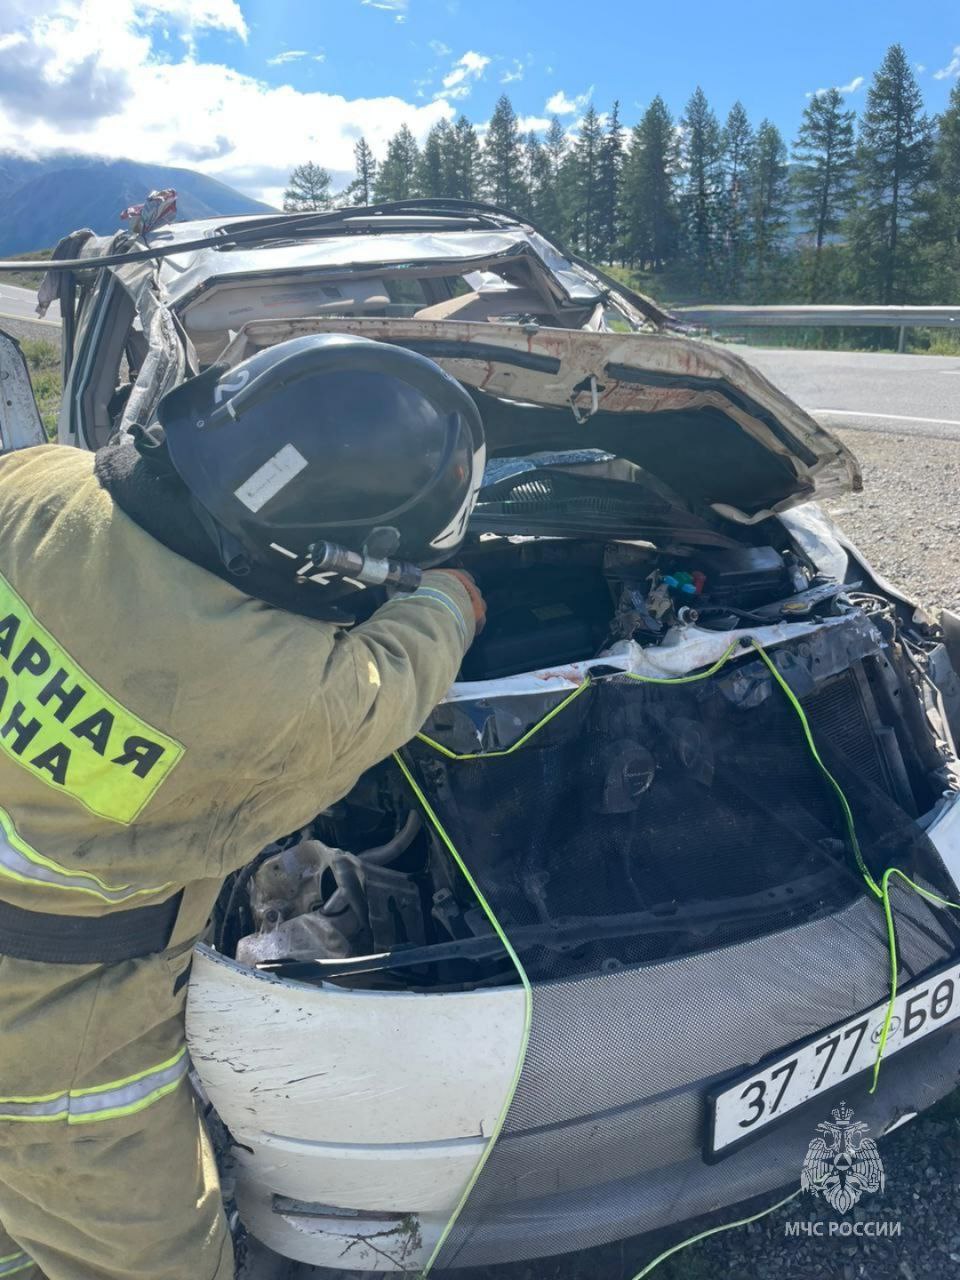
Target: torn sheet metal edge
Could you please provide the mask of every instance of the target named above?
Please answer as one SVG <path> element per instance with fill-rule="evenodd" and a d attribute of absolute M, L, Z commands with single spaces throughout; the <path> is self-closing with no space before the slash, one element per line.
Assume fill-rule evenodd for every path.
<path fill-rule="evenodd" d="M 37 406 L 26 361 L 19 342 L 0 328 L 0 385 L 2 389 L 0 396 L 0 453 L 46 443 L 46 436 Z"/>
<path fill-rule="evenodd" d="M 934 821 L 927 829 L 927 834 L 937 850 L 948 873 L 960 892 L 960 796 L 953 796 L 946 804 Z"/>
<path fill-rule="evenodd" d="M 632 674 L 656 678 L 671 678 L 685 675 L 716 663 L 732 643 L 751 637 L 766 649 L 827 629 L 848 624 L 853 614 L 809 622 L 794 622 L 725 631 L 713 631 L 693 626 L 672 629 L 661 646 L 641 646 L 633 641 L 620 641 L 599 657 L 526 673 L 483 681 L 456 682 L 442 701 L 452 703 L 497 697 L 524 696 L 553 691 L 569 691 L 579 686 L 591 671 L 597 668 L 620 670 Z"/>

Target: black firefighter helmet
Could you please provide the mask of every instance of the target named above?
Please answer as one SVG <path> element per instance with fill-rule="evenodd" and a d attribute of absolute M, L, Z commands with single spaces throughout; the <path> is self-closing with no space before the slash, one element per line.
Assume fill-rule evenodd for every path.
<path fill-rule="evenodd" d="M 482 481 L 485 458 L 483 427 L 476 405 L 461 385 L 430 360 L 407 349 L 349 335 L 307 335 L 267 348 L 234 367 L 214 366 L 169 392 L 157 407 L 169 458 L 191 496 L 194 509 L 228 571 L 239 576 L 255 565 L 290 581 L 317 582 L 330 602 L 358 589 L 351 580 L 313 571 L 308 549 L 320 540 L 357 552 L 392 556 L 425 568 L 450 558 L 460 546 Z"/>

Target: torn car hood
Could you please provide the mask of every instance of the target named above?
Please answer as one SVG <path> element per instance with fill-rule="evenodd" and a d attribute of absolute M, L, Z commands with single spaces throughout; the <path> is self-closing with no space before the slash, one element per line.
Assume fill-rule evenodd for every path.
<path fill-rule="evenodd" d="M 349 332 L 406 346 L 428 356 L 476 393 L 481 402 L 491 456 L 524 455 L 544 450 L 601 449 L 628 459 L 657 476 L 694 504 L 740 522 L 753 522 L 812 498 L 861 489 L 861 474 L 855 458 L 842 443 L 741 358 L 724 347 L 680 335 L 602 333 L 507 324 L 384 318 L 318 319 L 250 321 L 223 355 L 231 365 L 261 347 L 311 332 Z"/>

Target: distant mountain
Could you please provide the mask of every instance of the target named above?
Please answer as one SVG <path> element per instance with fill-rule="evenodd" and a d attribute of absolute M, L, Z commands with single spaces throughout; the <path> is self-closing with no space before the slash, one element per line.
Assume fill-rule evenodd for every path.
<path fill-rule="evenodd" d="M 220 182 L 190 169 L 148 164 L 124 159 L 117 160 L 61 154 L 35 160 L 0 151 L 0 254 L 15 254 L 52 246 L 69 231 L 87 226 L 100 234 L 108 234 L 122 226 L 118 215 L 127 206 L 142 202 L 151 190 L 174 187 L 178 194 L 178 218 L 183 221 L 225 215 L 246 215 L 273 211 L 269 207 Z"/>

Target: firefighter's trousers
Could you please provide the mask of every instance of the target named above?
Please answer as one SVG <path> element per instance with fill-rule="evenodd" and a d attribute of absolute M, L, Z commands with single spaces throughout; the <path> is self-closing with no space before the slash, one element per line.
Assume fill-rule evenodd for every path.
<path fill-rule="evenodd" d="M 176 1280 L 233 1280 L 233 1252 L 222 1209 L 216 1169 L 210 1144 L 187 1079 L 182 1077 L 177 1088 L 134 1117 L 71 1128 L 58 1125 L 4 1125 L 0 1135 L 0 1277 L 16 1276 L 21 1280 Z"/>

